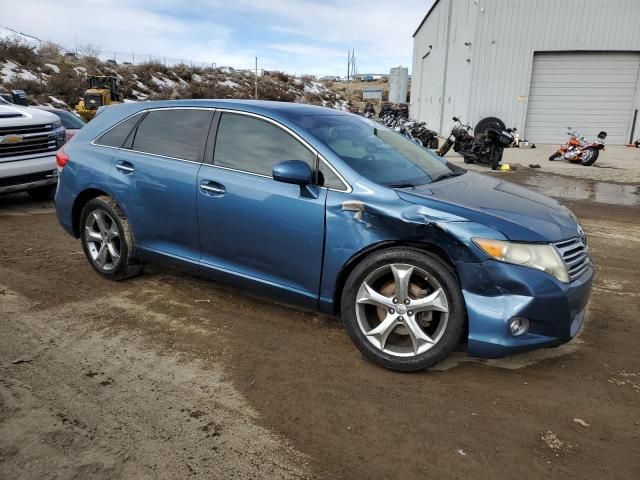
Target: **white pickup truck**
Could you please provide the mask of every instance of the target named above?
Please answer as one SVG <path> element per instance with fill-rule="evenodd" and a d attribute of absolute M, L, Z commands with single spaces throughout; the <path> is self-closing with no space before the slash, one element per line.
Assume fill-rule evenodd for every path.
<path fill-rule="evenodd" d="M 11 104 L 0 98 L 0 194 L 27 191 L 34 199 L 41 200 L 50 199 L 55 191 L 58 173 L 55 158 L 56 151 L 65 143 L 65 130 L 62 126 L 60 120 L 56 115 L 39 109 Z"/>

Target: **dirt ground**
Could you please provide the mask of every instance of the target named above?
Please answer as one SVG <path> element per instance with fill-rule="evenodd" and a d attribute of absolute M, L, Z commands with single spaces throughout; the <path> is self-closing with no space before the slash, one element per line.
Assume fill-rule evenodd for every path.
<path fill-rule="evenodd" d="M 550 192 L 563 198 L 584 223 L 597 271 L 585 327 L 580 337 L 567 345 L 497 361 L 476 361 L 459 352 L 435 370 L 414 374 L 395 374 L 370 364 L 352 346 L 339 321 L 269 303 L 208 281 L 169 270 L 148 267 L 141 277 L 118 284 L 103 280 L 90 269 L 78 242 L 65 234 L 56 222 L 51 204 L 38 204 L 25 195 L 0 196 L 0 479 L 83 478 L 325 478 L 329 479 L 520 478 L 630 479 L 640 477 L 640 352 L 638 338 L 640 303 L 640 208 L 637 185 L 629 185 L 625 202 L 614 196 L 576 195 L 580 189 L 595 188 L 571 178 L 525 169 L 502 176 L 545 192 L 545 181 L 569 185 Z"/>

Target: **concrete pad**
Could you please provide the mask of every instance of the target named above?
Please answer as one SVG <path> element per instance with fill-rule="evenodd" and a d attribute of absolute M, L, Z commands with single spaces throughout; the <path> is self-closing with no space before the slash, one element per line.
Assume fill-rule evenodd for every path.
<path fill-rule="evenodd" d="M 599 158 L 593 166 L 587 167 L 577 164 L 573 164 L 563 160 L 549 161 L 548 157 L 558 149 L 559 145 L 537 145 L 537 148 L 530 149 L 510 148 L 505 150 L 502 163 L 515 164 L 519 168 L 528 167 L 531 163 L 540 165 L 539 172 L 554 173 L 592 180 L 622 183 L 640 183 L 640 148 L 617 146 L 606 147 L 600 154 Z M 484 172 L 490 171 L 488 166 L 481 164 L 464 164 L 461 156 L 452 151 L 446 157 L 449 161 L 469 169 Z"/>

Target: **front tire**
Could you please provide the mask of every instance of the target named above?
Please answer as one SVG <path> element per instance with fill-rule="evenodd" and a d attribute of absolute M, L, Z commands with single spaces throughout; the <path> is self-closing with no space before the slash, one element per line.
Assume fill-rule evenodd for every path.
<path fill-rule="evenodd" d="M 416 249 L 394 247 L 374 253 L 358 264 L 348 277 L 343 292 L 341 306 L 342 317 L 351 340 L 366 358 L 383 367 L 398 371 L 417 371 L 433 366 L 448 356 L 459 344 L 464 330 L 466 315 L 464 300 L 455 275 L 451 268 L 436 255 Z"/>
<path fill-rule="evenodd" d="M 583 166 L 589 166 L 593 165 L 596 161 L 599 155 L 599 149 L 591 147 L 586 148 L 582 155 L 582 158 L 580 162 Z"/>
<path fill-rule="evenodd" d="M 549 161 L 553 161 L 562 156 L 562 153 L 560 151 L 556 151 L 555 153 L 550 156 L 549 157 Z"/>
<path fill-rule="evenodd" d="M 99 196 L 89 201 L 82 210 L 80 221 L 80 236 L 84 252 L 92 267 L 104 277 L 111 280 L 118 281 L 138 275 L 142 269 L 142 265 L 135 259 L 135 242 L 132 229 L 125 215 L 112 198 L 108 196 Z"/>

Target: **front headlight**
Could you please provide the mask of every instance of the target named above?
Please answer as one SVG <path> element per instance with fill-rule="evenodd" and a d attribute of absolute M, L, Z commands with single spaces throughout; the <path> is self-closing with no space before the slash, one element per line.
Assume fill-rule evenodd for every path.
<path fill-rule="evenodd" d="M 57 121 L 52 122 L 52 129 L 56 129 L 61 127 L 62 125 L 61 121 L 59 120 L 55 120 Z"/>
<path fill-rule="evenodd" d="M 566 267 L 556 248 L 550 244 L 529 244 L 489 239 L 473 238 L 474 243 L 480 247 L 484 252 L 495 260 L 538 269 L 547 272 L 562 282 L 569 283 L 569 276 Z"/>

